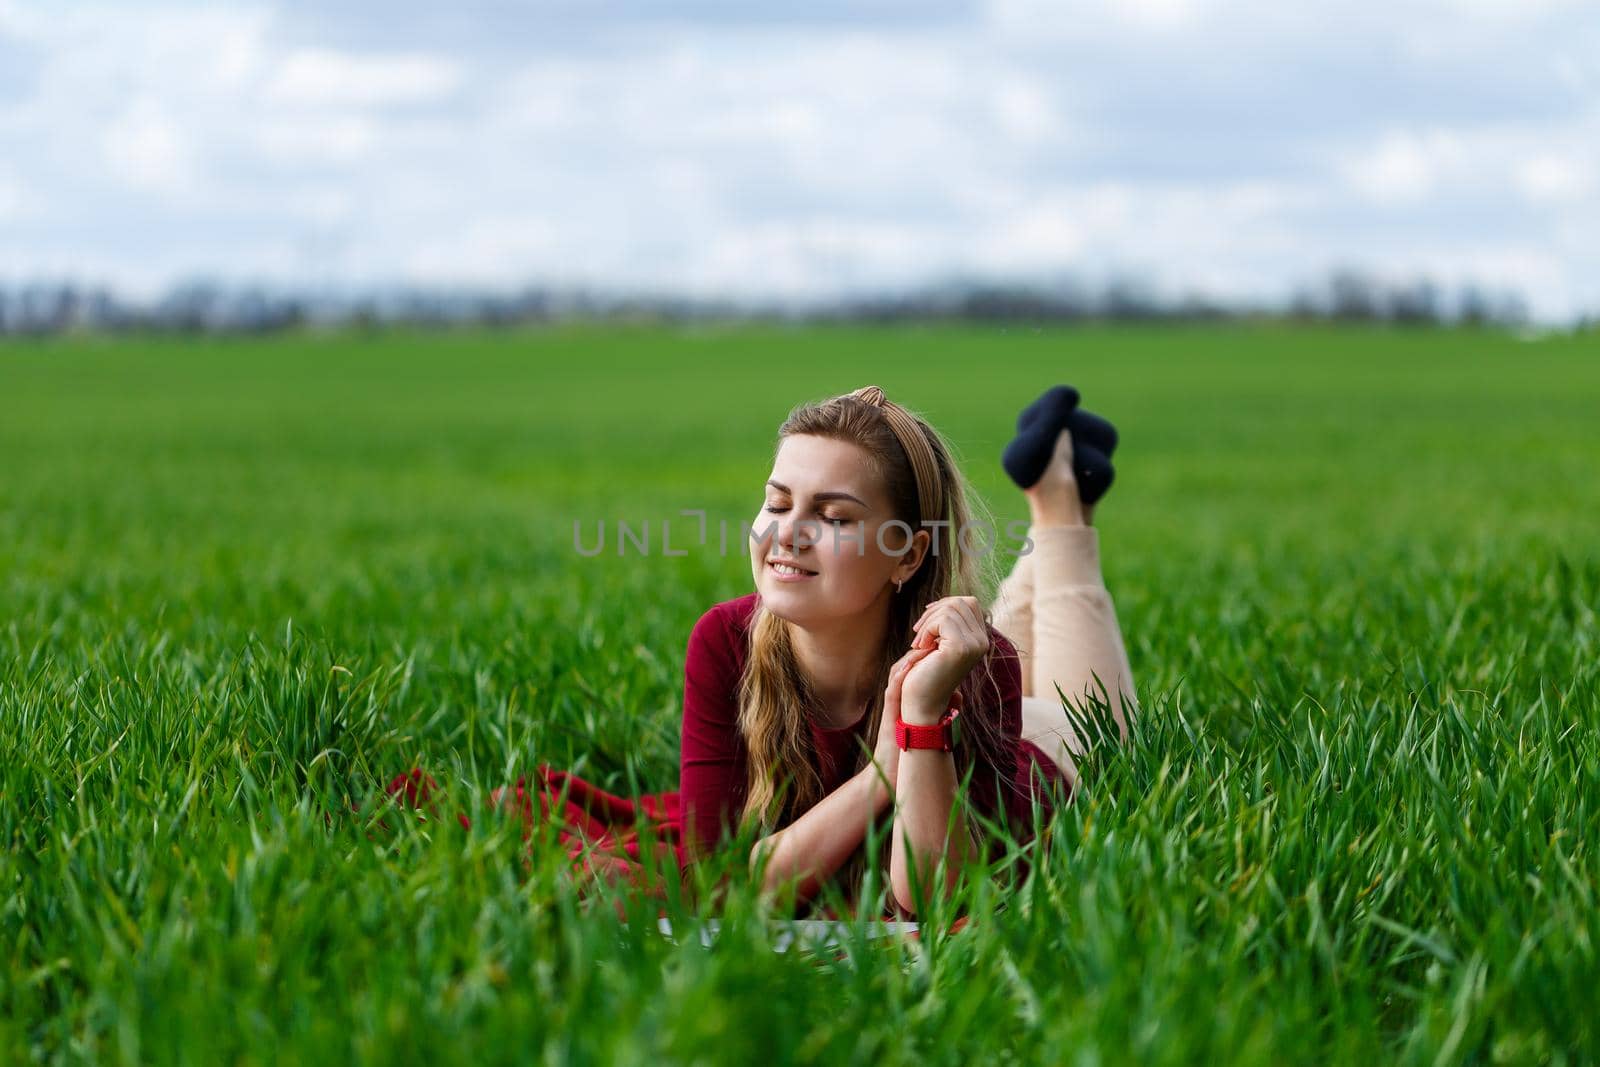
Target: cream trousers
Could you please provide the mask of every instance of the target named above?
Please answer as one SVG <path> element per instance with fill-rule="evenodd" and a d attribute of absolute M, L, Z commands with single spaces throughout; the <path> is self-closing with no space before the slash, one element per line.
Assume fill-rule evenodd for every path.
<path fill-rule="evenodd" d="M 1021 556 L 998 588 L 992 610 L 992 624 L 1018 648 L 1022 663 L 1023 707 L 1022 735 L 1052 756 L 1075 785 L 1078 777 L 1075 757 L 1084 754 L 1092 740 L 1069 719 L 1062 698 L 1078 709 L 1090 703 L 1107 704 L 1121 734 L 1126 737 L 1128 720 L 1136 713 L 1133 678 L 1114 606 L 1101 572 L 1097 530 L 1091 526 L 1029 526 L 1032 551 Z"/>

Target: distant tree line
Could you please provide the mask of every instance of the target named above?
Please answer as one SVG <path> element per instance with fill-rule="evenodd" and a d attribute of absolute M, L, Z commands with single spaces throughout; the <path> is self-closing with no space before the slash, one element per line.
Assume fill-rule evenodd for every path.
<path fill-rule="evenodd" d="M 1198 295 L 1164 296 L 1139 280 L 1117 279 L 1095 286 L 1071 282 L 1049 284 L 952 282 L 893 293 L 800 303 L 689 299 L 676 296 L 527 288 L 506 293 L 467 289 L 398 287 L 349 292 L 277 290 L 259 286 L 196 282 L 175 287 L 157 299 L 141 302 L 124 299 L 103 287 L 39 283 L 0 288 L 0 335 L 47 335 L 71 332 L 268 333 L 304 327 L 499 326 L 578 320 L 643 321 L 765 320 L 883 322 L 941 320 L 1010 323 L 1052 323 L 1090 321 L 1217 321 L 1246 318 L 1409 325 L 1460 324 L 1519 328 L 1529 321 L 1527 305 L 1518 293 L 1467 285 L 1448 290 L 1426 279 L 1398 282 L 1343 269 L 1314 284 L 1299 287 L 1285 302 L 1230 303 Z"/>

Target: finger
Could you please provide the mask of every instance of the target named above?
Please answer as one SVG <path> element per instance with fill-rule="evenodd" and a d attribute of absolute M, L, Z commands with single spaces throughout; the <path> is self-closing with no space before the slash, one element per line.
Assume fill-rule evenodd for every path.
<path fill-rule="evenodd" d="M 911 667 L 927 655 L 929 650 L 921 649 L 912 649 L 905 654 L 892 665 L 888 681 L 888 688 L 897 687 Z"/>
<path fill-rule="evenodd" d="M 982 622 L 982 608 L 975 597 L 960 597 L 955 599 L 954 609 L 965 618 L 974 625 L 981 626 Z"/>
<path fill-rule="evenodd" d="M 953 616 L 961 619 L 971 635 L 981 643 L 986 641 L 987 626 L 983 618 L 981 608 L 975 598 L 962 597 L 952 607 Z"/>
<path fill-rule="evenodd" d="M 924 609 L 920 616 L 912 625 L 912 629 L 915 630 L 925 622 L 930 612 L 939 607 L 948 603 L 952 598 L 945 597 L 931 602 Z"/>
<path fill-rule="evenodd" d="M 922 623 L 915 636 L 912 647 L 923 648 L 936 648 L 947 612 L 942 610 L 930 614 Z"/>
<path fill-rule="evenodd" d="M 918 650 L 915 656 L 902 657 L 891 671 L 885 690 L 884 710 L 883 714 L 887 718 L 897 717 L 901 703 L 901 697 L 904 681 L 912 666 L 926 655 L 926 651 Z"/>
<path fill-rule="evenodd" d="M 986 630 L 980 625 L 974 625 L 973 621 L 964 613 L 953 611 L 945 630 L 954 647 L 963 655 L 981 656 L 987 645 Z"/>
<path fill-rule="evenodd" d="M 948 644 L 952 649 L 961 653 L 967 653 L 976 647 L 978 640 L 977 635 L 969 621 L 956 612 L 952 612 L 942 627 L 943 644 Z"/>
<path fill-rule="evenodd" d="M 986 645 L 988 641 L 988 625 L 984 619 L 980 608 L 974 603 L 964 605 L 963 615 L 975 639 L 982 645 Z"/>
<path fill-rule="evenodd" d="M 903 674 L 899 673 L 892 673 L 885 688 L 884 697 L 883 714 L 886 718 L 897 712 L 901 701 L 901 690 Z"/>
<path fill-rule="evenodd" d="M 892 669 L 904 670 L 928 653 L 927 650 L 914 647 L 909 649 L 897 660 Z"/>
<path fill-rule="evenodd" d="M 924 653 L 919 650 L 918 657 L 903 657 L 891 671 L 889 685 L 897 685 L 909 671 L 911 667 Z"/>
<path fill-rule="evenodd" d="M 942 601 L 932 607 L 917 633 L 918 639 L 917 644 L 922 647 L 934 647 L 938 645 L 939 639 L 948 629 L 954 606 L 947 601 Z"/>
<path fill-rule="evenodd" d="M 976 646 L 980 649 L 987 649 L 991 642 L 989 625 L 983 614 L 981 606 L 975 603 L 968 605 L 967 618 L 967 623 Z"/>

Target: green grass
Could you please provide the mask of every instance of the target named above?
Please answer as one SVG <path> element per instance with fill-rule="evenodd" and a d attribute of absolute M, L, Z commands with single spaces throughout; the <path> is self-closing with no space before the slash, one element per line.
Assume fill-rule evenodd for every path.
<path fill-rule="evenodd" d="M 1238 328 L 1133 330 L 581 329 L 504 334 L 295 336 L 266 340 L 75 339 L 0 346 L 0 1061 L 216 1062 L 790 1062 L 1594 1062 L 1600 1055 L 1593 1000 L 1600 985 L 1600 670 L 1597 666 L 1600 346 L 1593 337 L 1523 342 L 1497 333 Z M 875 382 L 946 430 L 1000 520 L 1026 515 L 995 461 L 1017 407 L 1054 381 L 1071 380 L 1124 431 L 1117 485 L 1098 514 L 1106 566 L 1147 710 L 1136 745 L 1091 760 L 1092 789 L 1058 818 L 1049 852 L 1002 909 L 982 882 L 970 885 L 973 928 L 917 947 L 859 946 L 839 965 L 768 951 L 771 932 L 741 889 L 715 948 L 654 937 L 647 904 L 628 923 L 579 899 L 546 849 L 529 866 L 516 827 L 499 820 L 408 826 L 373 840 L 349 806 L 371 813 L 386 777 L 420 759 L 466 811 L 537 761 L 570 768 L 616 790 L 675 788 L 682 658 L 689 628 L 706 606 L 749 590 L 743 557 L 577 556 L 572 521 L 662 521 L 694 507 L 733 523 L 755 515 L 777 425 L 792 404 Z"/>

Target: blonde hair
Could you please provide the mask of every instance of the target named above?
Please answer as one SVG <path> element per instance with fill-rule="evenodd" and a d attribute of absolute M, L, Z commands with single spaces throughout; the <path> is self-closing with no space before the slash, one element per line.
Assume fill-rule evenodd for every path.
<path fill-rule="evenodd" d="M 889 669 L 911 644 L 911 626 L 930 602 L 952 595 L 984 597 L 992 581 L 992 541 L 981 551 L 969 551 L 963 532 L 983 524 L 991 533 L 995 528 L 982 501 L 969 493 L 947 442 L 926 420 L 886 398 L 878 386 L 868 386 L 847 394 L 793 408 L 779 429 L 777 443 L 792 435 L 810 435 L 848 442 L 862 448 L 887 488 L 894 517 L 915 528 L 934 522 L 935 542 L 917 570 L 894 595 L 874 697 L 869 707 L 866 741 L 850 773 L 865 767 L 875 746 Z M 824 787 L 809 723 L 815 717 L 819 702 L 794 654 L 790 624 L 759 605 L 748 631 L 749 650 L 739 688 L 738 726 L 748 753 L 747 790 L 742 819 L 769 829 L 789 823 L 824 797 Z M 993 774 L 997 791 L 1011 784 L 1016 749 L 1001 730 L 999 689 L 990 655 L 962 682 L 961 738 L 954 753 L 959 780 L 971 770 L 975 786 Z M 854 891 L 865 868 L 860 851 L 838 876 Z M 979 844 L 976 826 L 967 820 L 975 844 Z"/>

